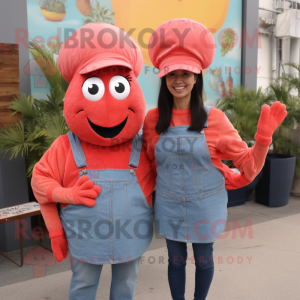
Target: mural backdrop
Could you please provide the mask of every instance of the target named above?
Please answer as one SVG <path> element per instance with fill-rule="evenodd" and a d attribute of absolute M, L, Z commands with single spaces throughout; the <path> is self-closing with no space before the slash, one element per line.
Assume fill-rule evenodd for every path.
<path fill-rule="evenodd" d="M 157 76 L 158 70 L 153 67 L 149 58 L 147 48 L 151 32 L 162 23 L 173 18 L 190 18 L 204 24 L 213 33 L 216 45 L 216 55 L 211 67 L 205 70 L 204 75 L 205 104 L 215 106 L 217 99 L 230 95 L 232 87 L 241 83 L 241 49 L 240 42 L 242 26 L 242 1 L 238 0 L 145 0 L 33 0 L 27 0 L 29 40 L 37 41 L 45 46 L 52 52 L 54 61 L 56 61 L 62 44 L 75 30 L 90 22 L 106 22 L 122 28 L 132 36 L 138 43 L 142 50 L 144 61 L 143 69 L 138 79 L 145 96 L 148 109 L 156 107 L 159 84 L 159 80 Z M 47 77 L 52 75 L 56 68 L 46 68 L 37 60 L 31 58 L 24 71 L 31 79 L 31 87 L 32 95 L 37 99 L 47 99 L 46 95 L 50 92 Z"/>

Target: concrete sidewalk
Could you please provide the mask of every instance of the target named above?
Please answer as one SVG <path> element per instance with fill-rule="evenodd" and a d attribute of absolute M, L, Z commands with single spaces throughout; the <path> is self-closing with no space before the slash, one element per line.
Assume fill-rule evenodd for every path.
<path fill-rule="evenodd" d="M 226 233 L 227 237 L 214 243 L 214 252 L 215 274 L 207 299 L 211 300 L 220 299 L 224 300 L 228 299 L 233 300 L 243 299 L 260 300 L 300 300 L 300 198 L 291 196 L 288 206 L 277 208 L 271 208 L 263 206 L 251 201 L 242 206 L 228 208 L 229 223 L 232 229 L 234 224 L 240 224 L 241 231 L 230 230 Z M 8 261 L 4 257 L 0 257 L 0 300 L 15 300 L 68 299 L 68 294 L 71 275 L 70 267 L 66 260 L 62 263 L 57 263 L 52 266 L 47 266 L 45 277 L 34 277 L 34 266 L 26 265 L 20 268 Z M 156 235 L 150 247 L 143 257 L 135 293 L 135 299 L 141 300 L 156 299 L 171 300 L 167 277 L 167 250 L 165 246 L 165 240 Z M 195 267 L 192 249 L 189 245 L 189 258 L 187 264 L 186 300 L 193 300 Z M 109 300 L 110 279 L 111 275 L 109 266 L 105 266 L 102 273 L 97 295 L 97 300 Z"/>

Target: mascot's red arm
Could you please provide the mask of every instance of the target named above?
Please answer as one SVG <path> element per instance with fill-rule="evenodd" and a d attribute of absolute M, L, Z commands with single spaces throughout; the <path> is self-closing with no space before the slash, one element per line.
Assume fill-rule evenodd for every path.
<path fill-rule="evenodd" d="M 58 263 L 67 257 L 68 249 L 68 245 L 57 209 L 56 204 L 51 199 L 49 191 L 62 187 L 62 182 L 60 174 L 64 173 L 65 152 L 62 146 L 60 148 L 60 138 L 58 138 L 52 145 L 50 149 L 46 152 L 39 162 L 34 167 L 32 180 L 31 182 L 33 191 L 40 205 L 41 212 L 45 221 L 46 226 L 49 232 L 49 237 L 51 238 L 51 242 L 53 253 Z M 53 165 L 58 167 L 53 169 Z M 58 156 L 60 160 L 57 160 Z"/>

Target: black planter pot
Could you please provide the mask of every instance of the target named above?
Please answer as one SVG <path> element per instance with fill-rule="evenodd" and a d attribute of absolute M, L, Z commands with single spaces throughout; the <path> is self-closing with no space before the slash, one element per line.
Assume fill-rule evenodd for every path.
<path fill-rule="evenodd" d="M 262 170 L 262 176 L 259 181 L 257 185 L 255 190 L 256 198 L 256 202 L 270 207 L 278 207 L 287 205 L 289 200 L 292 185 L 295 169 L 296 157 L 282 154 L 277 154 L 268 154 L 266 158 L 265 164 Z"/>
<path fill-rule="evenodd" d="M 227 190 L 228 198 L 228 202 L 227 207 L 231 207 L 245 204 L 246 198 L 246 196 L 247 186 L 241 188 L 233 190 Z"/>
<path fill-rule="evenodd" d="M 246 186 L 246 201 L 250 201 L 251 199 L 251 195 L 252 193 L 259 181 L 262 176 L 262 169 L 261 171 L 256 177 L 250 184 Z"/>
<path fill-rule="evenodd" d="M 231 207 L 245 204 L 245 201 L 249 201 L 250 199 L 251 194 L 255 187 L 258 183 L 262 175 L 262 171 L 261 171 L 252 182 L 248 185 L 244 187 L 238 189 L 232 190 L 227 190 L 228 198 L 228 203 L 227 207 Z"/>

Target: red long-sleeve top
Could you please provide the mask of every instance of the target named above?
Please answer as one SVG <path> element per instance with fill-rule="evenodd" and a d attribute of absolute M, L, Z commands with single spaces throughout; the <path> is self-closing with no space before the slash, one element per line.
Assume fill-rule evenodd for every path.
<path fill-rule="evenodd" d="M 76 165 L 72 152 L 70 143 L 67 135 L 62 135 L 56 140 L 44 155 L 39 162 L 35 165 L 31 182 L 34 194 L 39 203 L 49 233 L 54 232 L 61 232 L 62 226 L 57 209 L 56 204 L 52 202 L 52 192 L 57 187 L 63 187 L 68 188 L 73 186 L 79 178 L 79 171 Z M 131 151 L 132 139 L 124 143 L 110 147 L 97 146 L 80 140 L 87 161 L 88 169 L 128 169 Z M 155 184 L 155 174 L 151 169 L 150 162 L 143 145 L 141 152 L 139 164 L 136 173 L 137 179 L 149 205 L 152 205 L 152 194 Z M 62 204 L 63 207 L 68 204 Z"/>
<path fill-rule="evenodd" d="M 261 170 L 264 164 L 266 156 L 268 152 L 269 146 L 263 146 L 258 139 L 252 148 L 248 148 L 247 144 L 242 140 L 237 131 L 223 112 L 215 107 L 211 107 L 208 117 L 208 128 L 204 128 L 205 136 L 212 162 L 223 174 L 225 178 L 225 185 L 226 189 L 236 189 L 251 183 Z M 147 150 L 147 153 L 152 163 L 155 164 L 155 148 L 160 136 L 156 131 L 155 127 L 159 117 L 157 108 L 148 111 L 144 124 L 144 144 Z M 190 109 L 173 109 L 170 127 L 174 126 L 191 125 L 191 118 Z M 239 169 L 240 175 L 229 169 L 221 160 L 232 160 L 235 167 Z"/>

